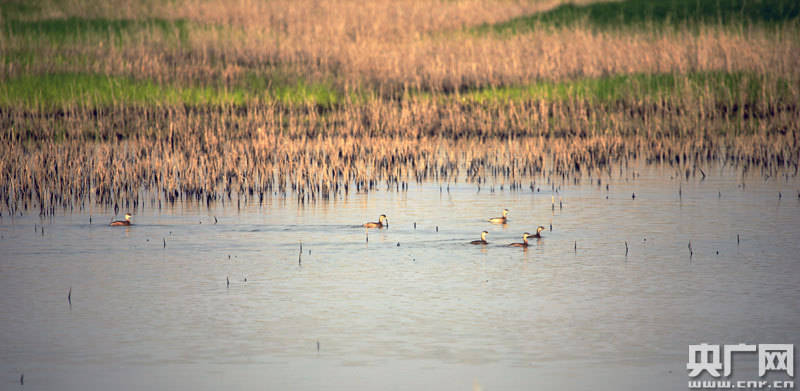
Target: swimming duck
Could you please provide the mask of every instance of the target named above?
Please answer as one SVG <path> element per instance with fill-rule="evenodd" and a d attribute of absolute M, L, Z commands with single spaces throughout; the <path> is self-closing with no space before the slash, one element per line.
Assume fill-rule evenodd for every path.
<path fill-rule="evenodd" d="M 524 243 L 512 243 L 508 246 L 517 247 L 528 247 L 528 237 L 532 236 L 531 235 L 530 233 L 526 232 L 522 234 L 523 242 Z"/>
<path fill-rule="evenodd" d="M 500 223 L 504 224 L 508 221 L 507 220 L 508 209 L 503 209 L 502 214 L 504 215 L 501 217 L 490 218 L 488 221 L 492 223 Z"/>
<path fill-rule="evenodd" d="M 538 228 L 537 226 L 537 230 L 536 234 L 530 236 L 530 237 L 537 238 L 542 238 L 541 234 L 540 233 L 545 230 L 545 227 L 541 226 L 539 226 Z"/>
<path fill-rule="evenodd" d="M 482 231 L 481 234 L 481 239 L 479 240 L 474 240 L 470 242 L 470 244 L 479 245 L 484 245 L 488 244 L 488 243 L 485 238 L 488 233 L 487 231 Z"/>
<path fill-rule="evenodd" d="M 363 224 L 363 227 L 370 228 L 383 228 L 384 226 L 388 227 L 388 220 L 385 214 L 383 214 L 379 216 L 379 221 L 377 222 L 368 222 Z"/>
<path fill-rule="evenodd" d="M 125 220 L 120 220 L 112 221 L 109 226 L 128 226 L 132 225 L 130 219 L 131 221 L 131 214 L 127 213 L 125 215 Z"/>

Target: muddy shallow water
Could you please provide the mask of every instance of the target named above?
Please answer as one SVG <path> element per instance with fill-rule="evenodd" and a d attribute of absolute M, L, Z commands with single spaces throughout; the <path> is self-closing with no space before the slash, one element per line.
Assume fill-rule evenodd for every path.
<path fill-rule="evenodd" d="M 25 373 L 25 387 L 40 389 L 249 389 L 255 387 L 305 389 L 467 389 L 574 388 L 585 389 L 685 389 L 688 344 L 800 343 L 800 203 L 798 178 L 747 176 L 730 169 L 707 168 L 708 178 L 678 179 L 666 168 L 640 166 L 597 184 L 586 177 L 578 184 L 562 185 L 558 194 L 541 178 L 538 192 L 501 190 L 464 183 L 412 185 L 408 191 L 352 194 L 348 199 L 302 205 L 293 200 L 267 199 L 264 204 L 200 206 L 182 203 L 173 208 L 136 210 L 132 228 L 107 227 L 114 211 L 97 209 L 45 217 L 4 215 L 0 221 L 0 381 L 3 389 L 19 387 L 19 375 Z M 506 247 L 540 225 L 547 227 L 541 240 L 532 239 L 528 249 Z M 359 225 L 383 213 L 389 217 L 389 229 L 366 231 Z M 736 369 L 756 379 L 755 360 L 743 360 Z M 510 208 L 509 223 L 503 227 L 485 221 Z M 485 229 L 489 231 L 487 246 L 468 245 Z"/>

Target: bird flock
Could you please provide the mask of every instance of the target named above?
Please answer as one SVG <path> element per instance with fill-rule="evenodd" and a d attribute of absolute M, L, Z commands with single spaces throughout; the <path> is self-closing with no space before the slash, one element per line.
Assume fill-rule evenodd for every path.
<path fill-rule="evenodd" d="M 546 229 L 542 226 L 538 226 L 535 235 L 525 231 L 522 235 L 522 242 L 512 243 L 507 246 L 527 248 L 529 245 L 528 238 L 542 238 L 541 232 Z M 388 219 L 385 214 L 381 214 L 377 222 L 367 222 L 362 225 L 365 229 L 376 228 L 388 228 Z M 509 222 L 508 215 L 510 211 L 507 209 L 502 209 L 502 216 L 490 218 L 487 221 L 493 224 L 500 224 L 505 226 Z M 485 239 L 489 232 L 485 230 L 481 232 L 481 240 L 474 240 L 468 243 L 470 244 L 477 245 L 487 245 L 490 243 Z M 414 223 L 414 227 L 416 228 L 416 223 Z M 438 225 L 436 229 L 438 233 Z"/>
<path fill-rule="evenodd" d="M 542 226 L 538 226 L 535 235 L 525 231 L 522 235 L 522 242 L 508 244 L 509 246 L 516 247 L 529 247 L 528 238 L 542 238 L 541 232 L 546 228 Z M 389 228 L 388 218 L 385 214 L 381 214 L 376 222 L 365 222 L 362 226 L 367 229 L 373 228 L 374 229 Z M 505 225 L 509 222 L 508 215 L 510 211 L 507 209 L 502 209 L 502 216 L 490 218 L 487 221 L 493 224 L 500 224 Z M 131 219 L 132 215 L 126 212 L 124 220 L 114 220 L 108 225 L 113 226 L 128 226 L 132 225 Z M 474 245 L 487 245 L 489 242 L 485 239 L 489 232 L 485 230 L 481 232 L 481 239 L 468 242 Z M 438 225 L 436 228 L 438 233 Z M 302 252 L 302 244 L 301 246 L 301 254 Z M 416 229 L 416 222 L 414 226 Z"/>

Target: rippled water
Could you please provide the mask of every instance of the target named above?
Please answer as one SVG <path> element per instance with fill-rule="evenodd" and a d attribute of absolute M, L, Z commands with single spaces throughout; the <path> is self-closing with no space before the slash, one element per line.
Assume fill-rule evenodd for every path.
<path fill-rule="evenodd" d="M 351 195 L 349 199 L 300 206 L 293 200 L 270 200 L 262 205 L 202 207 L 181 204 L 172 209 L 139 209 L 130 228 L 107 227 L 111 212 L 98 209 L 40 220 L 39 216 L 3 217 L 0 225 L 0 389 L 17 388 L 23 372 L 26 386 L 35 389 L 248 389 L 252 388 L 333 389 L 472 389 L 539 389 L 547 387 L 590 389 L 685 389 L 688 343 L 800 343 L 800 203 L 797 178 L 763 178 L 715 168 L 704 181 L 673 178 L 670 170 L 644 167 L 602 182 L 563 185 L 557 194 L 544 182 L 539 192 L 498 190 L 466 184 L 412 186 L 408 191 Z M 544 240 L 533 240 L 528 250 L 504 246 L 545 225 Z M 389 229 L 369 231 L 368 242 L 361 222 L 376 220 L 380 213 L 389 215 Z M 504 208 L 512 210 L 506 227 L 484 222 Z M 468 245 L 485 229 L 489 231 L 489 246 Z"/>

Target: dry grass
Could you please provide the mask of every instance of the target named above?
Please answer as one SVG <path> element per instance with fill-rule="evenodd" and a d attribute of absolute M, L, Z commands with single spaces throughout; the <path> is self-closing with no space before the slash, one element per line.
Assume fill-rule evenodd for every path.
<path fill-rule="evenodd" d="M 168 5 L 96 7 L 78 1 L 43 7 L 42 16 L 149 20 L 154 17 L 189 21 L 185 38 L 179 43 L 179 29 L 167 32 L 152 27 L 132 31 L 120 40 L 107 39 L 101 34 L 94 39 L 49 42 L 40 40 L 8 39 L 1 44 L 6 51 L 35 50 L 43 54 L 36 62 L 3 64 L 2 75 L 80 71 L 187 83 L 208 80 L 229 84 L 251 71 L 264 72 L 279 66 L 283 71 L 312 79 L 331 79 L 347 91 L 364 86 L 383 94 L 411 89 L 445 92 L 460 88 L 513 85 L 537 80 L 641 72 L 752 71 L 793 77 L 796 81 L 800 62 L 800 41 L 794 24 L 775 29 L 756 26 L 733 28 L 710 26 L 697 31 L 686 29 L 659 31 L 597 31 L 588 25 L 565 28 L 541 28 L 515 35 L 475 34 L 464 28 L 494 22 L 550 8 L 560 2 L 466 1 L 419 2 L 415 1 L 337 2 L 305 1 L 243 1 L 232 4 L 204 1 L 176 2 Z M 64 63 L 56 53 L 87 59 L 84 63 Z"/>
<path fill-rule="evenodd" d="M 384 189 L 404 190 L 409 182 L 466 180 L 480 185 L 503 184 L 512 190 L 528 189 L 528 182 L 543 180 L 554 183 L 569 183 L 586 175 L 611 176 L 613 167 L 639 160 L 673 166 L 677 175 L 690 175 L 706 165 L 719 163 L 747 169 L 759 169 L 766 177 L 783 173 L 798 174 L 797 130 L 740 134 L 704 131 L 705 126 L 728 126 L 745 118 L 692 117 L 644 108 L 599 114 L 569 112 L 571 106 L 491 108 L 479 113 L 483 106 L 463 106 L 464 112 L 453 112 L 453 106 L 410 105 L 402 108 L 376 104 L 326 118 L 313 111 L 287 111 L 280 108 L 249 112 L 130 112 L 99 118 L 90 112 L 62 123 L 46 117 L 36 118 L 44 124 L 63 126 L 64 140 L 4 140 L 4 153 L 0 163 L 5 209 L 12 213 L 38 208 L 40 213 L 51 214 L 58 208 L 81 208 L 87 201 L 123 207 L 156 207 L 179 200 L 203 203 L 263 200 L 270 197 L 294 197 L 301 203 L 344 197 L 349 193 Z M 163 126 L 117 138 L 115 123 L 140 120 L 133 128 L 145 128 L 144 122 L 164 120 Z M 98 127 L 101 141 L 87 142 L 86 138 L 69 132 L 82 130 L 89 121 Z M 773 116 L 774 126 L 797 123 L 797 111 Z M 600 116 L 604 116 L 605 131 L 585 132 Z M 682 132 L 659 133 L 674 126 Z M 551 126 L 551 132 L 531 132 Z"/>
<path fill-rule="evenodd" d="M 324 84 L 346 98 L 324 106 L 311 99 L 265 99 L 263 94 L 239 101 L 179 101 L 133 102 L 122 93 L 109 99 L 59 100 L 23 105 L 21 95 L 6 96 L 1 111 L 0 171 L 3 208 L 12 214 L 31 208 L 53 214 L 56 208 L 78 208 L 88 202 L 137 207 L 184 199 L 206 202 L 294 195 L 300 203 L 345 196 L 348 192 L 385 188 L 403 190 L 408 182 L 430 180 L 504 184 L 518 191 L 537 178 L 565 182 L 590 174 L 607 174 L 612 166 L 633 159 L 672 165 L 681 176 L 710 161 L 758 168 L 768 175 L 797 171 L 800 85 L 800 42 L 797 25 L 702 26 L 698 28 L 601 30 L 582 24 L 558 28 L 542 26 L 517 34 L 476 33 L 472 28 L 555 7 L 560 1 L 268 1 L 241 0 L 233 3 L 193 0 L 170 2 L 90 2 L 72 0 L 39 2 L 36 9 L 14 16 L 19 31 L 5 30 L 0 41 L 0 80 L 9 81 L 55 74 L 87 74 L 150 83 L 162 89 L 212 88 L 230 94 L 261 80 L 266 91 Z M 683 88 L 652 95 L 623 79 L 624 93 L 600 101 L 568 92 L 557 96 L 525 95 L 509 100 L 502 91 L 544 82 L 565 83 L 567 90 L 580 78 L 603 78 L 623 74 L 670 74 Z M 757 87 L 691 87 L 693 74 L 749 75 Z"/>

